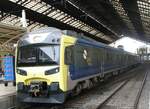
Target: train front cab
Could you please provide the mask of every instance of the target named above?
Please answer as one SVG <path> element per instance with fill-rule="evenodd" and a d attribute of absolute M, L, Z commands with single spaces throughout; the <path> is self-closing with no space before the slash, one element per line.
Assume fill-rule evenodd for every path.
<path fill-rule="evenodd" d="M 17 58 L 16 63 L 16 72 L 17 92 L 17 100 L 18 108 L 21 103 L 44 103 L 57 104 L 61 104 L 65 101 L 67 93 L 68 71 L 68 66 L 64 64 L 66 62 L 64 61 L 65 55 L 65 51 L 68 52 L 66 48 L 67 48 L 74 44 L 75 40 L 75 38 L 64 36 L 62 36 L 60 47 L 59 60 L 59 64 L 57 65 L 35 65 L 31 64 L 27 65 L 27 64 L 22 65 L 17 62 L 19 61 Z M 25 49 L 34 47 L 33 46 L 34 45 L 30 45 L 23 48 L 23 54 L 27 55 L 27 53 L 30 54 L 29 51 L 25 51 Z M 21 47 L 20 49 L 19 45 L 16 51 L 17 56 L 15 57 L 19 57 L 21 51 Z M 35 45 L 34 48 L 38 47 L 40 47 Z"/>

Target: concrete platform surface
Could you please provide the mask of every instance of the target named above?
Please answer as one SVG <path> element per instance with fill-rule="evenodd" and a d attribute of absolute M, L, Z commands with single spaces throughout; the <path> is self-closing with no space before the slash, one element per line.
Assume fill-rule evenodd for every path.
<path fill-rule="evenodd" d="M 0 109 L 8 109 L 9 107 L 13 107 L 15 105 L 16 101 L 15 97 L 16 99 L 16 87 L 13 86 L 13 83 L 8 83 L 8 85 L 6 88 L 3 83 L 0 83 Z"/>
<path fill-rule="evenodd" d="M 0 86 L 0 98 L 4 97 L 5 96 L 9 96 L 15 93 L 16 91 L 16 87 L 12 85 L 14 84 L 12 83 L 8 83 L 8 84 L 7 88 L 6 86 L 3 86 L 5 85 L 1 83 Z"/>

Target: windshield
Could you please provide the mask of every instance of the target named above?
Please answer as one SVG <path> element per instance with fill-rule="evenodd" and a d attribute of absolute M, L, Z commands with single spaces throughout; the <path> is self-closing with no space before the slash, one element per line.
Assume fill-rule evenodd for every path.
<path fill-rule="evenodd" d="M 17 65 L 20 66 L 29 66 L 44 65 L 59 64 L 60 47 L 60 45 L 52 45 L 36 46 L 30 46 L 32 45 L 28 46 L 20 47 L 18 50 L 18 54 Z"/>

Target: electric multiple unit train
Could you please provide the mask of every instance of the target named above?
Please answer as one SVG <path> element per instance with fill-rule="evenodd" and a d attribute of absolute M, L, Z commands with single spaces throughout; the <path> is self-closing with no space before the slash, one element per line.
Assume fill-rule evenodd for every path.
<path fill-rule="evenodd" d="M 116 74 L 121 71 L 131 66 L 135 65 L 139 63 L 138 57 L 130 53 L 117 49 L 108 46 L 99 42 L 83 37 L 79 34 L 75 32 L 67 30 L 60 30 L 52 27 L 48 27 L 31 32 L 24 35 L 18 42 L 16 52 L 16 73 L 17 93 L 17 97 L 18 101 L 26 103 L 52 103 L 59 104 L 63 103 L 69 95 L 76 95 L 82 91 L 80 90 L 86 89 L 91 87 L 107 74 Z"/>

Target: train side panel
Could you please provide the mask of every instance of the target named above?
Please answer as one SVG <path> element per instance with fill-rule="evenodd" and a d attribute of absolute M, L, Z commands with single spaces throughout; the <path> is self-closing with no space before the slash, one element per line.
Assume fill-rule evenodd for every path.
<path fill-rule="evenodd" d="M 128 54 L 123 51 L 115 50 L 106 48 L 102 46 L 96 46 L 93 44 L 91 44 L 80 41 L 76 40 L 78 41 L 73 45 L 73 60 L 72 64 L 68 65 L 69 67 L 68 87 L 68 90 L 71 90 L 80 82 L 88 80 L 91 78 L 97 77 L 105 74 L 108 73 L 116 72 L 136 63 L 135 61 L 130 62 L 126 61 L 129 59 L 127 58 L 132 56 Z"/>

